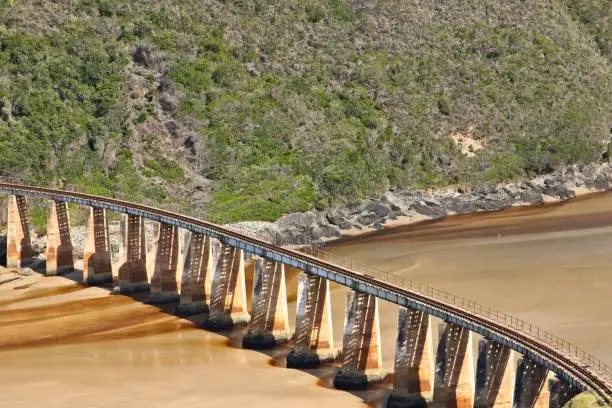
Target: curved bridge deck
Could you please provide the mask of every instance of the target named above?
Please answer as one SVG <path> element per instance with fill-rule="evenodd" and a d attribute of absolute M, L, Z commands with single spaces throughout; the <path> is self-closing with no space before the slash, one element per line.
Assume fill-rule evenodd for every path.
<path fill-rule="evenodd" d="M 112 198 L 61 189 L 25 185 L 18 180 L 8 179 L 0 182 L 0 192 L 10 194 L 78 204 L 95 208 L 101 208 L 145 218 L 214 238 L 231 247 L 240 248 L 246 252 L 302 270 L 306 273 L 336 282 L 359 293 L 365 293 L 398 305 L 421 311 L 481 335 L 518 352 L 555 373 L 568 383 L 583 389 L 591 389 L 608 402 L 612 402 L 612 369 L 589 354 L 547 332 L 518 319 L 435 289 L 414 284 L 392 275 L 368 269 L 359 269 L 346 260 L 313 248 L 293 249 L 272 244 L 220 225 L 162 209 Z"/>

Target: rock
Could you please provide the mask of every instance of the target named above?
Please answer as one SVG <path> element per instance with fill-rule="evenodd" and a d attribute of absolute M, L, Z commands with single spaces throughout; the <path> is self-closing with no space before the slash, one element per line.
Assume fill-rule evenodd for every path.
<path fill-rule="evenodd" d="M 445 208 L 443 208 L 441 204 L 435 200 L 421 200 L 416 202 L 410 206 L 410 210 L 413 210 L 420 214 L 425 215 L 431 217 L 435 219 L 441 218 L 447 215 Z"/>
<path fill-rule="evenodd" d="M 245 221 L 231 224 L 225 224 L 224 226 L 254 237 L 256 237 L 270 243 L 280 242 L 280 234 L 277 227 L 272 222 L 256 221 Z"/>
<path fill-rule="evenodd" d="M 366 213 L 359 215 L 356 219 L 356 221 L 360 224 L 364 226 L 368 226 L 378 221 L 380 217 L 375 213 Z"/>
<path fill-rule="evenodd" d="M 597 177 L 594 181 L 591 187 L 601 191 L 606 191 L 610 189 L 610 181 L 608 177 L 604 174 L 601 174 L 597 176 Z"/>
<path fill-rule="evenodd" d="M 562 200 L 566 200 L 570 198 L 575 198 L 575 192 L 569 189 L 563 185 L 559 184 L 560 185 L 549 186 L 545 186 L 540 189 L 541 193 L 549 196 L 558 198 Z"/>
<path fill-rule="evenodd" d="M 376 214 L 380 218 L 387 217 L 391 210 L 389 206 L 379 201 L 369 200 L 363 206 L 362 211 Z"/>
<path fill-rule="evenodd" d="M 441 201 L 441 205 L 448 211 L 451 211 L 463 214 L 475 212 L 477 208 L 472 199 L 469 195 L 462 195 L 458 197 L 451 198 Z"/>
<path fill-rule="evenodd" d="M 384 228 L 383 224 L 379 221 L 375 222 L 372 226 L 375 230 L 380 230 Z"/>
<path fill-rule="evenodd" d="M 543 202 L 543 198 L 540 192 L 537 191 L 533 189 L 529 188 L 521 191 L 519 197 L 519 201 L 527 203 L 531 205 L 535 205 L 542 204 Z"/>
<path fill-rule="evenodd" d="M 351 228 L 352 226 L 351 224 L 345 215 L 338 207 L 327 210 L 326 217 L 329 223 L 337 226 L 341 229 L 346 230 Z"/>

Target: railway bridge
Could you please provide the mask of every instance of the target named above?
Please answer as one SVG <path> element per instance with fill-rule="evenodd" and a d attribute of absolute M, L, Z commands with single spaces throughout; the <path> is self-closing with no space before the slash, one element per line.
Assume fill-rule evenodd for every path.
<path fill-rule="evenodd" d="M 86 193 L 83 188 L 38 186 L 16 178 L 0 178 L 0 192 L 8 195 L 7 267 L 27 266 L 33 255 L 28 208 L 29 198 L 48 200 L 48 231 L 46 253 L 46 274 L 53 275 L 73 270 L 74 264 L 67 203 L 90 208 L 84 253 L 83 284 L 114 282 L 115 293 L 149 291 L 149 303 L 178 302 L 177 312 L 183 314 L 206 313 L 205 326 L 213 330 L 226 329 L 238 324 L 248 325 L 243 348 L 267 348 L 291 340 L 296 344 L 287 358 L 287 367 L 311 368 L 327 361 L 335 361 L 340 365 L 333 383 L 339 389 L 362 389 L 372 382 L 382 381 L 386 373 L 382 364 L 377 301 L 382 300 L 398 305 L 399 313 L 395 354 L 393 391 L 388 401 L 389 406 L 414 406 L 416 401 L 427 401 L 430 407 L 561 407 L 575 395 L 589 389 L 608 403 L 612 402 L 612 370 L 594 357 L 563 340 L 521 320 L 440 291 L 371 269 L 358 267 L 347 260 L 313 248 L 290 248 L 272 244 L 219 224 L 148 205 Z M 335 344 L 333 338 L 329 286 L 330 281 L 347 287 L 347 300 L 342 344 Z M 295 330 L 291 331 L 288 318 L 285 267 L 300 269 Z M 119 263 L 112 263 L 107 211 L 121 213 L 121 239 Z M 147 254 L 144 219 L 158 222 L 155 254 Z M 245 281 L 245 263 L 255 262 L 252 307 L 248 311 Z M 478 346 L 474 348 L 475 334 L 479 335 Z"/>

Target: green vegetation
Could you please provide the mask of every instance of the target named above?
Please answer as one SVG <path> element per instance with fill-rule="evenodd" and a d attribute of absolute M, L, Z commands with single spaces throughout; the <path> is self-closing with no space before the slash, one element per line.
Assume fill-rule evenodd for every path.
<path fill-rule="evenodd" d="M 591 392 L 585 392 L 578 395 L 565 405 L 564 408 L 610 408 L 610 404 L 605 404 L 601 399 Z"/>
<path fill-rule="evenodd" d="M 611 8 L 606 0 L 466 1 L 455 4 L 379 3 L 377 8 L 348 0 L 224 1 L 163 0 L 159 2 L 104 0 L 0 2 L 0 174 L 20 175 L 42 180 L 81 184 L 100 194 L 124 194 L 139 199 L 189 203 L 213 214 L 232 219 L 274 219 L 285 213 L 367 198 L 391 187 L 409 188 L 508 181 L 546 172 L 562 164 L 596 162 L 609 145 L 612 122 Z M 452 133 L 470 137 L 485 147 L 469 158 L 448 138 Z"/>

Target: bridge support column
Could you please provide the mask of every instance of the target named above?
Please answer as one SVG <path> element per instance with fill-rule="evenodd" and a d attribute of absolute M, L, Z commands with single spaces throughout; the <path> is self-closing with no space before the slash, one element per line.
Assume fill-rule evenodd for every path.
<path fill-rule="evenodd" d="M 549 373 L 547 369 L 539 365 L 526 357 L 519 358 L 517 369 L 514 397 L 514 407 L 519 408 L 548 408 L 550 401 L 550 393 L 546 384 Z"/>
<path fill-rule="evenodd" d="M 209 312 L 209 308 L 208 304 L 212 283 L 212 278 L 218 262 L 220 249 L 219 245 L 215 245 L 212 238 L 196 233 L 192 233 L 185 258 L 181 284 L 180 304 L 177 308 L 177 313 L 185 316 Z"/>
<path fill-rule="evenodd" d="M 336 358 L 337 354 L 334 344 L 332 325 L 331 306 L 329 286 L 329 281 L 323 278 L 300 273 L 298 280 L 296 319 L 295 348 L 288 354 L 286 362 L 288 368 L 316 368 L 322 362 L 332 361 Z"/>
<path fill-rule="evenodd" d="M 253 289 L 253 313 L 247 334 L 243 339 L 243 348 L 260 349 L 271 348 L 278 344 L 287 342 L 291 336 L 289 324 L 284 264 L 260 258 L 255 261 Z"/>
<path fill-rule="evenodd" d="M 366 388 L 368 383 L 384 381 L 385 374 L 382 363 L 378 308 L 378 299 L 374 296 L 349 290 L 347 294 L 347 304 L 343 340 L 342 363 L 341 369 L 334 378 L 334 386 L 339 389 L 353 390 Z"/>
<path fill-rule="evenodd" d="M 203 325 L 206 328 L 213 330 L 223 330 L 228 329 L 237 324 L 247 324 L 250 320 L 250 316 L 248 312 L 246 298 L 246 288 L 244 267 L 244 255 L 241 249 L 222 244 L 219 260 L 213 278 L 211 291 L 210 314 L 208 318 Z"/>
<path fill-rule="evenodd" d="M 111 253 L 109 227 L 106 215 L 106 209 L 91 207 L 89 210 L 89 214 L 84 254 L 83 269 L 83 280 L 88 284 L 96 284 L 108 282 L 112 282 L 113 278 L 112 276 Z"/>
<path fill-rule="evenodd" d="M 151 292 L 148 301 L 151 304 L 162 304 L 174 302 L 179 300 L 178 287 L 176 279 L 179 249 L 179 234 L 178 227 L 167 224 L 161 223 L 158 236 L 154 270 L 151 280 Z"/>
<path fill-rule="evenodd" d="M 73 248 L 70 233 L 70 227 L 67 204 L 60 201 L 49 201 L 48 206 L 47 246 L 46 249 L 46 275 L 57 275 L 74 271 Z"/>
<path fill-rule="evenodd" d="M 472 344 L 472 334 L 469 330 L 450 323 L 441 322 L 439 326 L 439 340 L 436 357 L 436 369 L 432 407 L 439 408 L 453 407 L 458 408 L 472 408 L 474 403 L 474 368 Z"/>
<path fill-rule="evenodd" d="M 549 380 L 549 385 L 550 399 L 549 408 L 562 408 L 573 398 L 584 390 L 576 386 L 572 385 L 561 379 L 555 376 L 555 377 Z"/>
<path fill-rule="evenodd" d="M 124 256 L 118 272 L 118 285 L 115 289 L 114 293 L 130 293 L 149 290 L 150 286 L 148 281 L 146 264 L 146 245 L 144 219 L 140 216 L 128 215 L 123 215 L 120 223 L 122 252 Z"/>
<path fill-rule="evenodd" d="M 399 313 L 394 374 L 394 382 L 393 393 L 389 398 L 387 406 L 392 407 L 426 406 L 425 399 L 431 399 L 433 390 L 435 374 L 431 316 L 423 312 L 408 308 L 400 308 Z"/>
<path fill-rule="evenodd" d="M 512 351 L 507 347 L 488 339 L 480 339 L 478 346 L 477 370 L 476 379 L 476 396 L 474 408 L 512 408 L 515 383 L 515 376 L 516 370 Z"/>
<path fill-rule="evenodd" d="M 33 255 L 33 251 L 31 242 L 30 227 L 28 211 L 27 200 L 25 196 L 10 195 L 8 199 L 7 254 L 7 268 L 20 268 L 31 262 Z"/>

